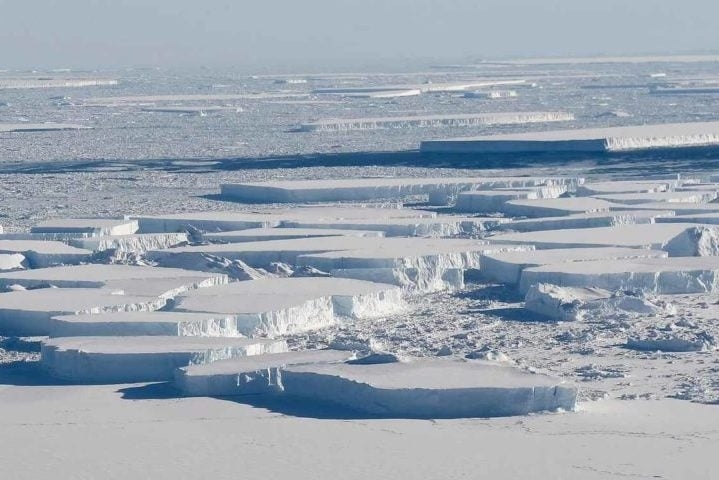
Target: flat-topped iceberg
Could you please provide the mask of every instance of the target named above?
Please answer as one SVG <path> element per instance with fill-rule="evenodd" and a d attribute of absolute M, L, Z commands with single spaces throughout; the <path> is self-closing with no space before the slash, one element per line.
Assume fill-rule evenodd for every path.
<path fill-rule="evenodd" d="M 76 383 L 129 383 L 172 380 L 176 369 L 193 364 L 202 364 L 234 357 L 283 352 L 287 350 L 287 345 L 283 340 L 200 337 L 126 336 L 122 337 L 66 337 L 50 339 L 42 343 L 41 364 L 53 376 Z"/>
<path fill-rule="evenodd" d="M 414 418 L 450 418 L 524 415 L 535 412 L 561 409 L 571 410 L 575 409 L 577 388 L 548 376 L 524 372 L 514 367 L 472 360 L 427 359 L 403 362 L 363 365 L 343 363 L 325 363 L 288 366 L 281 371 L 285 395 L 332 403 L 354 410 L 383 417 Z"/>
<path fill-rule="evenodd" d="M 338 131 L 407 128 L 448 127 L 459 127 L 489 125 L 503 125 L 547 122 L 570 121 L 574 120 L 574 114 L 562 112 L 496 112 L 498 113 L 429 115 L 421 116 L 385 117 L 363 118 L 337 119 L 328 119 L 300 125 L 298 130 L 306 132 L 315 131 L 325 132 Z"/>
<path fill-rule="evenodd" d="M 388 199 L 401 200 L 407 197 L 422 195 L 427 196 L 432 205 L 449 205 L 453 203 L 458 193 L 470 190 L 485 190 L 501 188 L 513 189 L 546 186 L 564 186 L 569 190 L 573 190 L 585 180 L 579 177 L 546 176 L 542 177 L 428 178 L 366 178 L 358 179 L 275 181 L 221 185 L 221 195 L 226 198 L 251 203 L 293 203 L 316 202 L 358 201 L 384 200 Z"/>
<path fill-rule="evenodd" d="M 696 122 L 692 123 L 680 123 L 553 131 L 529 133 L 493 135 L 491 136 L 422 141 L 421 152 L 432 153 L 558 153 L 562 152 L 579 153 L 605 153 L 642 150 L 667 149 L 702 147 L 719 147 L 719 122 Z"/>

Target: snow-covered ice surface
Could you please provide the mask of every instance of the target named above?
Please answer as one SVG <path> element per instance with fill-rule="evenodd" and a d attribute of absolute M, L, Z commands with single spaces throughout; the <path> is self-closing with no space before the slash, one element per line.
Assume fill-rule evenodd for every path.
<path fill-rule="evenodd" d="M 275 83 L 276 77 L 210 71 L 129 70 L 106 77 L 122 79 L 118 84 L 0 90 L 0 124 L 82 124 L 86 130 L 0 132 L 4 240 L 40 241 L 42 249 L 84 248 L 86 265 L 34 269 L 24 250 L 2 253 L 0 265 L 30 270 L 1 273 L 7 326 L 28 328 L 0 341 L 0 465 L 14 478 L 90 478 L 271 477 L 345 477 L 459 478 L 479 472 L 491 478 L 715 478 L 717 378 L 716 223 L 717 158 L 714 150 L 654 149 L 642 152 L 613 151 L 613 155 L 544 156 L 426 155 L 416 150 L 422 140 L 547 132 L 552 125 L 469 125 L 292 133 L 294 127 L 321 119 L 383 118 L 560 111 L 572 114 L 577 131 L 643 125 L 718 122 L 711 95 L 650 95 L 649 87 L 660 82 L 679 84 L 684 77 L 717 78 L 717 64 L 693 58 L 673 63 L 494 63 L 409 74 L 302 74 L 307 84 Z M 301 328 L 271 341 L 300 355 L 326 347 L 373 361 L 441 356 L 441 362 L 492 362 L 514 373 L 496 379 L 498 385 L 517 375 L 547 375 L 577 387 L 577 411 L 508 419 L 378 420 L 371 414 L 315 400 L 269 394 L 184 399 L 172 384 L 81 386 L 71 382 L 137 380 L 153 365 L 162 365 L 162 377 L 173 383 L 191 351 L 177 355 L 172 342 L 207 342 L 197 357 L 209 362 L 242 351 L 230 346 L 267 339 L 238 337 L 237 313 L 178 312 L 179 296 L 194 297 L 193 288 L 223 291 L 307 279 L 327 295 L 341 274 L 411 285 L 434 277 L 441 270 L 444 290 L 385 287 L 401 296 L 404 308 L 390 311 L 399 298 L 370 296 L 344 308 L 357 307 L 357 318 L 337 317 L 315 328 Z M 548 281 L 549 317 L 532 312 L 520 285 L 487 283 L 482 256 L 514 256 L 494 240 L 505 233 L 553 231 L 549 250 L 538 241 L 519 242 L 516 261 L 506 261 L 507 271 L 538 272 L 527 288 Z M 203 244 L 214 233 L 295 229 L 344 229 L 342 236 L 246 242 L 268 255 L 260 268 L 232 258 L 235 246 Z M 234 393 L 241 377 L 273 389 L 273 362 L 262 354 L 248 376 L 232 363 L 245 357 L 185 368 L 220 383 L 196 394 Z M 97 218 L 138 220 L 139 233 L 89 238 L 91 232 L 29 233 L 42 222 Z M 520 95 L 505 102 L 465 98 L 479 76 L 489 82 L 519 78 Z M 70 380 L 53 377 L 39 364 L 42 337 L 54 328 L 70 354 L 59 362 Z M 467 191 L 487 191 L 498 200 L 482 216 L 456 215 L 457 197 Z M 186 249 L 202 252 L 183 274 L 154 264 L 154 252 Z M 502 192 L 556 188 L 563 198 L 507 199 Z M 404 364 L 350 365 L 347 372 L 323 372 L 324 380 L 343 382 L 360 366 L 387 372 Z M 322 269 L 346 261 L 335 249 L 338 242 L 354 242 L 347 263 L 369 268 Z M 299 292 L 284 285 L 265 304 L 277 306 Z M 441 246 L 448 241 L 466 242 L 461 262 Z M 127 347 L 129 363 L 99 354 Z M 221 185 L 238 185 L 246 199 L 223 195 Z M 366 230 L 392 237 L 436 237 L 431 239 L 361 237 Z M 664 226 L 679 222 L 687 226 L 675 237 Z M 317 89 L 354 89 L 355 93 L 317 93 Z M 422 249 L 424 261 L 404 263 Z M 297 256 L 286 245 L 304 241 Z M 227 296 L 204 303 L 230 303 Z M 245 280 L 225 287 L 228 277 Z M 327 205 L 298 208 L 305 202 Z"/>

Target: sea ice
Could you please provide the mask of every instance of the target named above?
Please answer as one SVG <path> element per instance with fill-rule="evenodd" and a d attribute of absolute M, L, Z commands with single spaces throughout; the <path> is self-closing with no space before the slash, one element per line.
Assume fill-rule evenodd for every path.
<path fill-rule="evenodd" d="M 189 242 L 188 234 L 184 233 L 157 233 L 153 234 L 140 234 L 78 238 L 69 240 L 70 245 L 96 252 L 100 252 L 111 250 L 121 253 L 143 253 L 149 250 L 162 249 L 174 247 Z"/>

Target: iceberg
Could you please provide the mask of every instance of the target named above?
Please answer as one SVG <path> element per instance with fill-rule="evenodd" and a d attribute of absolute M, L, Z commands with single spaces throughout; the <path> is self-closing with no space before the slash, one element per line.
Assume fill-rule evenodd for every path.
<path fill-rule="evenodd" d="M 441 140 L 429 140 L 421 142 L 420 151 L 428 153 L 607 153 L 643 150 L 669 149 L 719 146 L 719 122 L 694 122 L 683 123 L 582 129 L 499 135 Z"/>
<path fill-rule="evenodd" d="M 471 190 L 483 190 L 503 188 L 513 189 L 544 186 L 564 186 L 570 191 L 585 182 L 582 177 L 554 177 L 502 177 L 470 178 L 368 178 L 359 179 L 275 181 L 237 184 L 221 184 L 221 195 L 228 199 L 250 203 L 292 203 L 387 200 L 388 199 L 401 200 L 408 197 L 421 195 L 428 196 L 431 205 L 450 205 L 460 192 Z"/>
<path fill-rule="evenodd" d="M 229 358 L 283 352 L 287 350 L 287 344 L 283 340 L 231 338 L 158 336 L 145 336 L 125 337 L 66 337 L 50 339 L 42 343 L 41 352 L 41 364 L 52 376 L 76 383 L 105 383 L 109 384 L 166 381 L 172 380 L 176 369 L 193 364 L 203 364 Z"/>
<path fill-rule="evenodd" d="M 250 356 L 233 358 L 200 365 L 192 365 L 178 369 L 175 375 L 175 385 L 185 396 L 227 396 L 283 393 L 284 389 L 282 382 L 282 370 L 289 366 L 307 364 L 333 363 L 347 360 L 353 355 L 349 352 L 334 350 L 310 350 L 292 352 Z"/>
<path fill-rule="evenodd" d="M 405 418 L 456 418 L 524 415 L 535 412 L 557 410 L 574 410 L 576 403 L 577 388 L 548 376 L 524 372 L 514 367 L 473 360 L 414 359 L 407 362 L 362 365 L 343 363 L 325 363 L 288 366 L 282 369 L 282 382 L 285 395 L 317 401 L 329 402 L 354 410 L 382 417 Z"/>
<path fill-rule="evenodd" d="M 88 219 L 75 218 L 71 219 L 59 219 L 43 221 L 30 228 L 30 233 L 51 234 L 80 234 L 93 237 L 111 235 L 128 235 L 133 234 L 138 231 L 139 226 L 137 220 L 92 218 Z"/>
<path fill-rule="evenodd" d="M 574 114 L 562 112 L 499 112 L 497 113 L 429 115 L 419 116 L 385 117 L 338 119 L 328 119 L 300 125 L 297 131 L 306 132 L 325 132 L 359 130 L 441 127 L 462 127 L 488 125 L 504 125 L 568 121 L 574 120 Z"/>

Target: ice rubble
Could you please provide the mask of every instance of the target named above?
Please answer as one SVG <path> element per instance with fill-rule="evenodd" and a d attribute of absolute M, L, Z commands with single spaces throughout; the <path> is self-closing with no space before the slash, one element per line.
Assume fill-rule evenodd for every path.
<path fill-rule="evenodd" d="M 369 178 L 345 180 L 277 181 L 237 184 L 221 184 L 221 195 L 229 199 L 252 203 L 292 203 L 354 201 L 366 201 L 388 199 L 400 200 L 410 196 L 424 195 L 429 197 L 429 202 L 434 205 L 448 205 L 453 202 L 458 193 L 470 190 L 484 190 L 502 188 L 512 189 L 545 186 L 564 186 L 570 191 L 585 182 L 582 177 L 514 177 L 446 178 Z"/>
<path fill-rule="evenodd" d="M 116 311 L 91 314 L 61 315 L 55 316 L 50 319 L 49 336 L 54 337 L 102 336 L 198 336 L 221 337 L 236 337 L 240 336 L 237 324 L 237 319 L 234 315 L 224 314 L 182 312 L 171 311 Z"/>
<path fill-rule="evenodd" d="M 649 316 L 666 313 L 675 313 L 671 305 L 661 305 L 639 295 L 628 294 L 624 292 L 615 292 L 593 287 L 560 287 L 555 285 L 539 283 L 531 286 L 525 296 L 525 309 L 557 321 L 580 321 L 586 318 L 593 320 L 619 315 L 642 316 Z"/>
<path fill-rule="evenodd" d="M 83 238 L 74 238 L 69 240 L 69 244 L 76 247 L 97 252 L 101 252 L 109 250 L 122 253 L 142 253 L 149 250 L 170 248 L 189 242 L 189 237 L 187 233 L 157 233 L 155 234 L 140 234 L 104 236 Z"/>
<path fill-rule="evenodd" d="M 626 210 L 628 211 L 604 212 L 599 212 L 584 214 L 575 214 L 559 217 L 529 218 L 497 224 L 496 230 L 505 231 L 523 232 L 572 229 L 608 227 L 632 224 L 651 224 L 656 222 L 667 221 L 675 216 L 672 210 Z M 707 222 L 695 222 L 699 223 L 709 223 Z"/>
<path fill-rule="evenodd" d="M 613 291 L 622 290 L 642 291 L 659 294 L 715 293 L 719 286 L 719 257 L 710 256 L 706 257 L 682 257 L 631 259 L 604 261 L 568 262 L 524 269 L 520 281 L 520 291 L 526 293 L 532 285 L 543 283 L 571 287 L 597 287 Z"/>
<path fill-rule="evenodd" d="M 233 357 L 279 353 L 287 350 L 287 344 L 281 340 L 262 339 L 160 336 L 122 337 L 66 337 L 50 339 L 44 342 L 41 351 L 41 365 L 54 376 L 77 383 L 129 383 L 172 380 L 176 369 L 193 364 L 202 364 Z"/>
<path fill-rule="evenodd" d="M 553 230 L 501 234 L 490 237 L 494 244 L 533 245 L 538 249 L 610 247 L 649 248 L 668 252 L 670 256 L 706 256 L 719 254 L 719 227 L 708 225 L 681 223 L 656 223 L 644 225 L 627 224 L 611 227 Z"/>
<path fill-rule="evenodd" d="M 523 269 L 546 265 L 567 262 L 577 262 L 593 260 L 612 260 L 642 258 L 664 258 L 668 256 L 667 252 L 654 250 L 631 248 L 603 247 L 595 248 L 561 248 L 545 250 L 534 250 L 507 252 L 489 252 L 482 255 L 480 259 L 481 267 L 480 274 L 483 279 L 511 285 L 518 285 Z"/>
<path fill-rule="evenodd" d="M 684 123 L 568 130 L 528 133 L 494 135 L 481 137 L 423 141 L 420 148 L 422 152 L 431 153 L 545 153 L 574 152 L 601 153 L 656 149 L 666 149 L 719 146 L 719 122 L 694 122 Z"/>
<path fill-rule="evenodd" d="M 35 233 L 84 234 L 91 237 L 111 235 L 115 236 L 122 235 L 130 235 L 136 233 L 139 227 L 137 220 L 117 219 L 91 218 L 86 219 L 78 218 L 71 219 L 63 219 L 47 220 L 39 223 L 30 229 L 30 233 Z"/>
<path fill-rule="evenodd" d="M 246 335 L 262 335 L 273 336 L 306 331 L 333 325 L 342 317 L 354 319 L 379 317 L 400 312 L 404 309 L 401 290 L 395 286 L 349 279 L 329 278 L 277 278 L 234 283 L 219 287 L 192 291 L 176 298 L 173 307 L 174 311 L 227 314 L 235 316 L 239 333 Z"/>
<path fill-rule="evenodd" d="M 282 369 L 288 366 L 306 364 L 317 364 L 329 362 L 343 362 L 352 356 L 350 352 L 335 350 L 311 350 L 273 354 L 232 358 L 207 364 L 187 366 L 177 370 L 175 376 L 175 383 L 177 387 L 185 396 L 223 396 L 250 395 L 266 393 L 281 393 L 284 389 L 282 382 Z"/>
<path fill-rule="evenodd" d="M 656 352 L 654 351 L 669 352 L 692 352 L 713 350 L 717 348 L 717 343 L 715 338 L 704 331 L 696 332 L 685 329 L 666 328 L 664 329 L 653 329 L 645 335 L 640 335 L 630 336 L 626 342 L 626 348 L 634 350 Z"/>
<path fill-rule="evenodd" d="M 86 126 L 75 124 L 53 123 L 41 123 L 37 124 L 31 123 L 24 123 L 16 124 L 0 123 L 0 132 L 33 132 L 52 131 L 75 130 L 79 130 L 91 128 Z"/>
<path fill-rule="evenodd" d="M 317 131 L 322 132 L 360 130 L 436 127 L 457 127 L 487 125 L 521 124 L 532 123 L 566 121 L 574 120 L 574 114 L 560 112 L 501 112 L 497 113 L 462 114 L 365 118 L 337 119 L 329 119 L 300 125 L 298 131 L 309 132 Z"/>
<path fill-rule="evenodd" d="M 88 261 L 92 255 L 92 251 L 74 247 L 58 241 L 26 240 L 4 240 L 0 239 L 0 253 L 4 253 L 8 254 L 17 253 L 24 255 L 31 268 L 40 268 L 64 264 L 76 264 Z"/>
<path fill-rule="evenodd" d="M 501 212 L 506 202 L 512 200 L 525 200 L 554 199 L 559 197 L 568 191 L 565 186 L 559 185 L 558 186 L 530 188 L 522 190 L 499 189 L 495 190 L 477 190 L 458 193 L 456 200 L 455 210 L 461 212 L 474 212 L 478 213 L 489 212 Z"/>
<path fill-rule="evenodd" d="M 524 372 L 513 367 L 472 360 L 416 359 L 408 362 L 362 365 L 353 365 L 346 363 L 325 363 L 287 366 L 281 370 L 284 394 L 317 401 L 329 402 L 373 415 L 404 418 L 449 418 L 523 415 L 534 412 L 560 409 L 574 410 L 576 402 L 576 387 L 546 376 Z"/>

